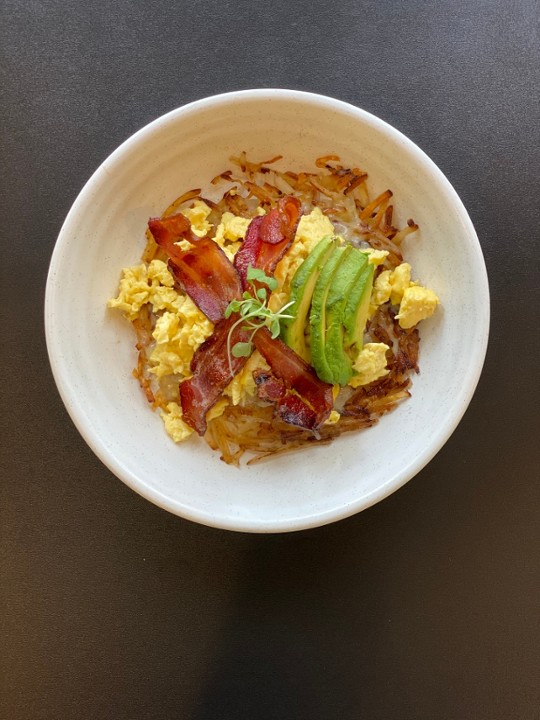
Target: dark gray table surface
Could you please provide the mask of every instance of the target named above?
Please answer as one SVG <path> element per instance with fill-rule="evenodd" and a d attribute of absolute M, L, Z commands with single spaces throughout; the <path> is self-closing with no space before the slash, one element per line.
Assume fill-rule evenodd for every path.
<path fill-rule="evenodd" d="M 299 2 L 91 0 L 4 0 L 1 7 L 2 237 L 1 590 L 1 717 L 7 720 L 272 719 L 539 719 L 539 550 L 539 231 L 538 214 L 540 149 L 538 3 L 501 0 Z M 159 115 L 189 101 L 223 91 L 254 87 L 283 87 L 310 90 L 346 100 L 384 118 L 420 145 L 451 180 L 473 219 L 486 259 L 491 286 L 492 322 L 488 354 L 478 390 L 461 424 L 435 459 L 398 493 L 359 515 L 330 526 L 289 535 L 253 536 L 206 528 L 169 515 L 131 492 L 98 461 L 75 430 L 57 394 L 47 360 L 42 315 L 48 262 L 63 219 L 88 176 L 121 141 Z"/>

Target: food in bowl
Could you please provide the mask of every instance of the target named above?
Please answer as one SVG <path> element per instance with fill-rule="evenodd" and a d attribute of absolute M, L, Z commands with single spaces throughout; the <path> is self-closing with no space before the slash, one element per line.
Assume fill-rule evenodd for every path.
<path fill-rule="evenodd" d="M 137 337 L 138 363 L 134 372 L 152 408 L 160 411 L 167 433 L 178 443 L 197 433 L 228 463 L 238 465 L 244 453 L 249 453 L 249 463 L 316 443 L 328 443 L 340 434 L 369 427 L 410 396 L 411 375 L 419 370 L 419 323 L 433 314 L 439 302 L 435 292 L 411 279 L 411 266 L 403 258 L 402 241 L 419 228 L 411 219 L 401 230 L 393 225 L 392 193 L 389 189 L 372 199 L 367 191 L 367 172 L 344 166 L 335 154 L 316 159 L 314 171 L 278 170 L 279 157 L 254 163 L 244 153 L 231 159 L 232 167 L 210 181 L 211 194 L 192 189 L 175 200 L 160 217 L 149 220 L 146 245 L 140 265 L 124 268 L 117 297 L 108 301 L 110 307 L 120 309 L 133 325 Z"/>

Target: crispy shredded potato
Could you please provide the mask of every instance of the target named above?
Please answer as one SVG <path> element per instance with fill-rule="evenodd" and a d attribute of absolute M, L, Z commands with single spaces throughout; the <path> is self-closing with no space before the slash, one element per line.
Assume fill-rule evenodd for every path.
<path fill-rule="evenodd" d="M 244 152 L 230 159 L 235 169 L 226 170 L 210 180 L 212 186 L 226 185 L 220 200 L 214 202 L 202 196 L 200 189 L 193 189 L 180 196 L 165 210 L 163 217 L 181 211 L 200 199 L 212 209 L 208 221 L 215 226 L 226 211 L 242 217 L 254 218 L 258 205 L 268 211 L 284 195 L 294 195 L 301 201 L 303 210 L 308 213 L 318 206 L 345 239 L 358 247 L 389 251 L 388 256 L 376 272 L 395 269 L 402 261 L 401 245 L 406 236 L 419 228 L 411 219 L 403 229 L 393 226 L 392 190 L 386 190 L 371 200 L 366 183 L 368 174 L 360 168 L 343 168 L 337 155 L 327 155 L 316 159 L 316 173 L 284 171 L 271 167 L 281 156 L 259 163 L 250 161 Z M 411 373 L 418 372 L 419 338 L 418 329 L 403 330 L 395 319 L 391 307 L 387 304 L 379 307 L 366 329 L 366 342 L 382 342 L 390 347 L 387 355 L 389 375 L 359 388 L 343 387 L 336 400 L 336 408 L 340 415 L 338 422 L 325 425 L 316 433 L 287 424 L 274 416 L 274 406 L 255 398 L 248 405 L 228 405 L 222 414 L 209 421 L 205 439 L 209 446 L 220 453 L 223 461 L 238 466 L 243 455 L 249 454 L 248 465 L 271 457 L 318 444 L 328 443 L 341 434 L 368 428 L 410 396 Z M 133 322 L 137 336 L 138 362 L 134 374 L 153 408 L 165 408 L 167 403 L 178 399 L 178 384 L 174 377 L 157 382 L 148 368 L 155 319 L 146 304 Z M 147 230 L 147 241 L 142 260 L 148 263 L 154 259 L 167 259 Z"/>

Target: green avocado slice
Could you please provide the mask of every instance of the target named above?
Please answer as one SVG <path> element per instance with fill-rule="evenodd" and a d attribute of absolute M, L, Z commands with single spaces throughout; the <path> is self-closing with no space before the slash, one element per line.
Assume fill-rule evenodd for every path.
<path fill-rule="evenodd" d="M 331 382 L 335 384 L 346 385 L 352 376 L 352 360 L 344 346 L 345 311 L 349 297 L 355 294 L 358 283 L 366 272 L 367 258 L 365 254 L 356 249 L 351 248 L 349 253 L 344 255 L 332 280 L 326 300 L 326 328 L 325 351 L 326 358 L 330 371 Z"/>
<path fill-rule="evenodd" d="M 305 340 L 305 329 L 314 289 L 320 274 L 328 258 L 337 245 L 337 239 L 327 235 L 313 249 L 297 270 L 291 283 L 290 299 L 293 303 L 287 310 L 287 314 L 293 315 L 293 319 L 286 319 L 281 322 L 281 339 L 300 356 L 308 362 L 310 361 L 310 353 Z"/>
<path fill-rule="evenodd" d="M 352 246 L 335 247 L 328 259 L 316 283 L 313 294 L 309 321 L 311 337 L 311 362 L 319 378 L 325 382 L 333 383 L 333 374 L 328 361 L 326 351 L 326 329 L 327 325 L 326 314 L 326 303 L 333 282 L 339 275 L 341 264 L 353 250 Z"/>
<path fill-rule="evenodd" d="M 367 262 L 351 286 L 346 299 L 343 310 L 344 342 L 345 350 L 348 351 L 354 348 L 356 352 L 361 351 L 363 344 L 363 337 L 365 329 L 373 284 L 374 266 Z"/>

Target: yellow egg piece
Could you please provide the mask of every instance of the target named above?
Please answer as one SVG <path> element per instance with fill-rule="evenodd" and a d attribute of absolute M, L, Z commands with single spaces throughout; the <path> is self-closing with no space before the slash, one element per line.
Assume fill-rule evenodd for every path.
<path fill-rule="evenodd" d="M 153 260 L 148 267 L 143 264 L 124 268 L 119 285 L 119 292 L 118 297 L 108 300 L 108 307 L 121 310 L 128 319 L 133 321 L 143 305 L 152 301 L 156 294 L 162 298 L 157 301 L 164 307 L 168 304 L 173 304 L 177 296 L 173 289 L 174 280 L 165 263 L 159 260 Z M 172 291 L 167 294 L 166 290 Z"/>
<path fill-rule="evenodd" d="M 389 252 L 385 250 L 380 250 L 374 249 L 368 248 L 370 249 L 362 249 L 362 252 L 368 256 L 368 263 L 377 266 L 383 264 L 386 258 L 389 254 Z"/>
<path fill-rule="evenodd" d="M 189 437 L 193 432 L 192 428 L 185 423 L 182 418 L 182 409 L 180 405 L 174 402 L 167 403 L 166 410 L 161 410 L 161 416 L 165 426 L 166 431 L 173 440 L 175 442 L 181 442 Z"/>
<path fill-rule="evenodd" d="M 405 262 L 395 268 L 391 274 L 390 278 L 391 292 L 390 300 L 393 305 L 399 305 L 405 291 L 409 287 L 411 280 L 411 265 Z"/>
<path fill-rule="evenodd" d="M 353 365 L 355 373 L 349 382 L 349 385 L 355 388 L 359 386 L 366 385 L 388 374 L 386 354 L 390 347 L 383 343 L 366 343 L 358 355 Z"/>
<path fill-rule="evenodd" d="M 207 204 L 200 200 L 196 200 L 193 207 L 184 211 L 184 214 L 190 222 L 193 233 L 199 237 L 204 237 L 211 231 L 212 226 L 207 219 L 211 213 L 211 209 Z"/>
<path fill-rule="evenodd" d="M 335 410 L 332 410 L 328 418 L 324 423 L 324 425 L 331 425 L 336 424 L 339 420 L 341 416 L 340 413 Z"/>
<path fill-rule="evenodd" d="M 391 279 L 392 271 L 388 270 L 385 270 L 377 277 L 374 283 L 371 299 L 371 305 L 378 306 L 383 304 L 389 300 L 392 290 Z"/>
<path fill-rule="evenodd" d="M 229 212 L 224 212 L 215 233 L 214 240 L 224 251 L 228 258 L 232 261 L 246 235 L 251 219 L 235 215 Z"/>
<path fill-rule="evenodd" d="M 215 241 L 222 246 L 225 241 L 233 242 L 241 239 L 245 239 L 245 236 L 250 223 L 251 219 L 235 215 L 229 212 L 224 212 L 220 222 L 216 230 Z"/>
<path fill-rule="evenodd" d="M 155 313 L 164 310 L 177 313 L 185 302 L 185 297 L 178 293 L 172 288 L 161 286 L 159 286 L 151 290 L 150 299 Z"/>
<path fill-rule="evenodd" d="M 433 315 L 439 302 L 437 295 L 431 289 L 416 285 L 412 285 L 405 290 L 396 319 L 398 319 L 400 327 L 407 329 L 414 327 L 419 322 Z"/>
<path fill-rule="evenodd" d="M 328 235 L 333 235 L 335 232 L 333 225 L 326 215 L 325 216 L 319 207 L 315 207 L 310 213 L 301 217 L 297 229 L 295 236 L 295 241 L 303 244 L 308 254 L 318 243 L 322 238 Z"/>
<path fill-rule="evenodd" d="M 399 305 L 406 290 L 416 284 L 411 282 L 411 265 L 405 262 L 397 266 L 393 271 L 387 270 L 381 272 L 375 280 L 370 301 L 370 306 L 368 315 L 370 318 L 375 314 L 377 307 L 389 301 L 394 305 Z"/>
<path fill-rule="evenodd" d="M 149 264 L 147 272 L 147 276 L 151 283 L 152 287 L 165 286 L 171 288 L 174 286 L 174 279 L 168 268 L 166 263 L 160 260 L 154 259 Z"/>
<path fill-rule="evenodd" d="M 169 374 L 181 375 L 188 378 L 191 374 L 190 366 L 194 353 L 197 349 L 213 332 L 213 325 L 187 296 L 183 296 L 181 306 L 177 312 L 165 312 L 157 318 L 153 334 L 156 344 L 149 358 L 150 364 L 150 371 L 159 378 Z"/>

